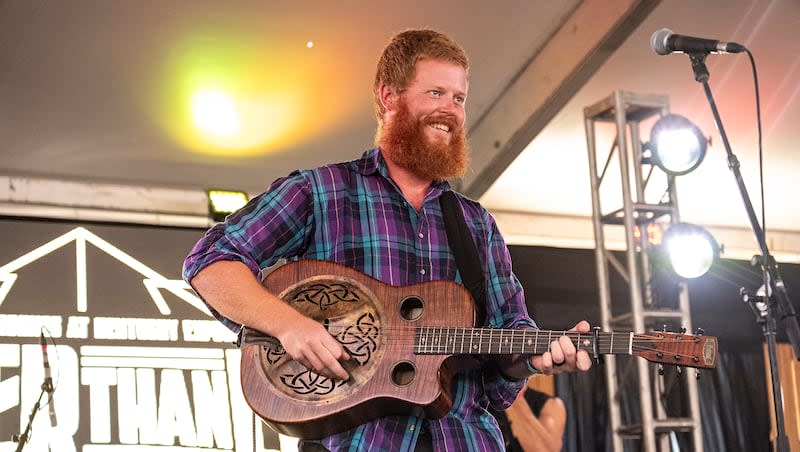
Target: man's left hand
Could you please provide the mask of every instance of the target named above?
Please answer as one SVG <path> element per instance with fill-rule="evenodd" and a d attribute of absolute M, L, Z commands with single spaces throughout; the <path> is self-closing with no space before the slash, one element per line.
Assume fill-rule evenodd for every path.
<path fill-rule="evenodd" d="M 551 342 L 550 350 L 541 355 L 530 357 L 532 366 L 544 374 L 549 375 L 553 375 L 576 370 L 586 371 L 591 368 L 592 362 L 591 358 L 586 350 L 577 350 L 571 339 L 565 335 Z M 584 320 L 568 331 L 575 332 L 587 333 L 591 330 L 588 322 Z"/>

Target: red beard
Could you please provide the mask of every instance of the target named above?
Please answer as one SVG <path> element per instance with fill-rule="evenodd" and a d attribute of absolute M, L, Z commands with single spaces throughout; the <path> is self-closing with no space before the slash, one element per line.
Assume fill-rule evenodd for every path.
<path fill-rule="evenodd" d="M 422 179 L 444 180 L 463 176 L 468 166 L 468 154 L 464 127 L 458 125 L 454 117 L 447 115 L 429 116 L 418 119 L 413 117 L 404 99 L 401 98 L 394 118 L 390 122 L 384 123 L 378 142 L 383 153 L 396 164 Z M 438 140 L 434 142 L 425 135 L 425 129 L 434 123 L 446 124 L 450 129 L 450 143 Z"/>

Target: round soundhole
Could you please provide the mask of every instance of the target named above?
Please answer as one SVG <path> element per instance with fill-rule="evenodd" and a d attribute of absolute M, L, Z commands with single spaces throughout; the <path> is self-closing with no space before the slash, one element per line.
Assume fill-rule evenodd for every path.
<path fill-rule="evenodd" d="M 415 378 L 416 370 L 412 363 L 405 362 L 400 362 L 393 367 L 391 374 L 391 379 L 394 384 L 400 386 L 405 386 L 412 383 Z"/>
<path fill-rule="evenodd" d="M 424 305 L 421 298 L 414 296 L 410 296 L 403 299 L 400 304 L 400 317 L 408 321 L 416 321 L 422 316 Z"/>

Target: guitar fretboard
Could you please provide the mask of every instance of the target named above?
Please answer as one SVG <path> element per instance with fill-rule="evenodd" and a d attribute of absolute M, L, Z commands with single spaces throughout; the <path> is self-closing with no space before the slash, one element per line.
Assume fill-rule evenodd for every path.
<path fill-rule="evenodd" d="M 548 351 L 551 342 L 566 334 L 578 348 L 593 351 L 595 339 L 597 339 L 597 349 L 599 354 L 632 354 L 634 332 L 618 332 L 582 333 L 566 331 L 538 330 L 525 330 L 480 328 L 420 327 L 415 330 L 414 353 L 422 355 L 443 354 L 523 354 L 538 355 Z"/>

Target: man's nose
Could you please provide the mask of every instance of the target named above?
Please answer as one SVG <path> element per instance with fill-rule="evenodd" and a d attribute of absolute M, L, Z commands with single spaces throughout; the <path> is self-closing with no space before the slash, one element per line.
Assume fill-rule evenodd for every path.
<path fill-rule="evenodd" d="M 450 115 L 456 118 L 460 121 L 463 119 L 463 106 L 456 101 L 458 100 L 445 98 L 439 102 L 438 110 L 442 113 Z"/>

